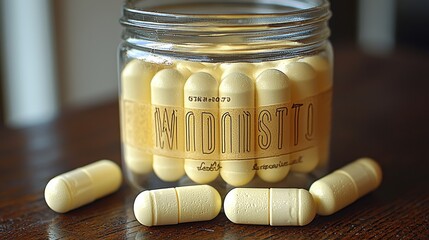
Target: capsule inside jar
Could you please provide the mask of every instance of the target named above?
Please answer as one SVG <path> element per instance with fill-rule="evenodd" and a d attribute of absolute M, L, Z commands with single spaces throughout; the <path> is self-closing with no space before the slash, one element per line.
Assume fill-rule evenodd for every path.
<path fill-rule="evenodd" d="M 139 128 L 147 130 L 136 136 L 123 139 L 125 147 L 136 146 L 143 153 L 151 153 L 141 156 L 142 163 L 158 159 L 151 167 L 143 164 L 138 167 L 130 161 L 126 161 L 126 166 L 138 173 L 146 174 L 147 170 L 155 169 L 155 175 L 162 180 L 168 182 L 176 182 L 186 173 L 190 179 L 196 183 L 209 183 L 215 180 L 220 173 L 221 179 L 232 186 L 242 186 L 250 183 L 256 175 L 266 182 L 278 182 L 284 179 L 289 171 L 310 172 L 318 165 L 321 151 L 327 152 L 326 138 L 329 132 L 323 132 L 324 136 L 318 136 L 321 127 L 318 122 L 319 118 L 330 111 L 328 103 L 320 103 L 318 97 L 332 86 L 326 79 L 327 74 L 316 74 L 317 61 L 312 63 L 316 68 L 304 61 L 310 61 L 304 57 L 292 60 L 277 61 L 269 64 L 223 64 L 208 64 L 195 66 L 193 62 L 181 61 L 171 66 L 158 66 L 158 71 L 154 73 L 146 71 L 142 73 L 129 73 L 129 67 L 124 68 L 124 76 L 141 74 L 142 84 L 152 84 L 151 90 L 144 89 L 140 95 L 150 95 L 152 100 L 133 100 L 126 93 L 134 89 L 136 84 L 123 76 L 123 110 L 124 119 L 146 119 Z M 124 121 L 123 132 L 137 134 L 135 121 Z M 145 139 L 153 146 L 133 144 L 129 139 Z M 140 111 L 133 112 L 126 108 L 133 101 L 140 107 Z M 319 109 L 319 104 L 323 104 L 324 109 Z M 161 90 L 158 83 L 163 81 Z M 153 79 L 146 80 L 149 74 Z M 255 78 L 254 72 L 260 73 Z M 136 63 L 131 61 L 130 66 Z"/>

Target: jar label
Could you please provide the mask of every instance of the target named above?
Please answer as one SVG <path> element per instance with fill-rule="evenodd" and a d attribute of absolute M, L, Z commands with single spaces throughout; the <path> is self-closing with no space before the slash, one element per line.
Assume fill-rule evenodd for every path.
<path fill-rule="evenodd" d="M 152 142 L 152 134 L 151 121 L 152 117 L 151 116 L 150 104 L 142 104 L 137 102 L 121 99 L 121 126 L 122 138 L 124 142 L 132 146 L 141 150 L 146 151 L 152 152 L 151 149 L 153 145 Z"/>
<path fill-rule="evenodd" d="M 144 104 L 126 100 L 121 100 L 123 142 L 147 152 L 168 157 L 193 159 L 198 160 L 224 160 L 257 159 L 268 158 L 295 153 L 318 146 L 319 138 L 330 133 L 321 129 L 322 125 L 319 120 L 323 120 L 325 115 L 330 115 L 330 103 L 321 102 L 321 100 L 326 101 L 331 94 L 330 90 L 315 96 L 291 103 L 251 108 L 229 109 L 195 109 Z"/>

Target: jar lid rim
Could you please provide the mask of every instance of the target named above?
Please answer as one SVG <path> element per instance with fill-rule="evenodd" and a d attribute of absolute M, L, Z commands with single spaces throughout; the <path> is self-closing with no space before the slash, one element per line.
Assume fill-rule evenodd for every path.
<path fill-rule="evenodd" d="M 170 1 L 160 0 L 128 0 L 123 7 L 124 12 L 124 16 L 132 16 L 138 20 L 140 15 L 143 18 L 151 18 L 162 19 L 167 21 L 176 20 L 182 21 L 187 18 L 189 21 L 208 20 L 216 21 L 228 20 L 226 21 L 237 20 L 241 21 L 243 20 L 254 21 L 251 19 L 276 19 L 280 17 L 287 17 L 286 21 L 294 22 L 304 15 L 307 16 L 315 12 L 325 12 L 328 16 L 330 4 L 327 0 L 291 0 L 287 1 L 283 0 L 279 1 L 273 0 L 256 0 L 248 1 L 236 0 L 230 1 L 220 0 L 213 0 L 205 2 L 194 0 L 187 0 L 175 1 L 174 4 Z M 186 6 L 192 11 L 192 8 L 196 8 L 197 4 L 202 5 L 218 5 L 222 3 L 230 6 L 237 5 L 248 6 L 253 6 L 253 12 L 238 11 L 236 10 L 229 12 L 215 12 L 215 10 L 201 11 L 201 7 L 197 12 L 187 12 L 183 10 L 178 10 L 180 6 Z M 262 6 L 271 6 L 267 9 L 273 12 L 264 11 Z M 167 10 L 170 8 L 177 11 Z M 226 5 L 223 9 L 228 9 Z"/>

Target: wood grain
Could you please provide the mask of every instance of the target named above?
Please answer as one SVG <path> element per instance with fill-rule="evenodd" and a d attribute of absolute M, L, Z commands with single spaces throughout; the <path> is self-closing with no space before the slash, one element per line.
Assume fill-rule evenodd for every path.
<path fill-rule="evenodd" d="M 47 181 L 58 174 L 103 158 L 108 158 L 120 163 L 119 115 L 117 102 L 85 109 L 70 110 L 54 121 L 46 124 L 18 130 L 0 128 L 0 239 L 126 239 L 130 238 L 167 239 L 367 239 L 427 239 L 429 235 L 429 190 L 428 186 L 429 152 L 428 147 L 429 125 L 429 93 L 428 69 L 429 55 L 405 49 L 399 50 L 391 56 L 384 58 L 370 57 L 349 46 L 336 46 L 335 66 L 334 115 L 332 141 L 331 168 L 337 168 L 359 157 L 369 156 L 379 161 L 384 171 L 383 183 L 379 189 L 332 216 L 318 217 L 306 227 L 280 227 L 237 225 L 229 222 L 223 213 L 211 221 L 149 228 L 141 225 L 135 220 L 132 211 L 132 204 L 137 193 L 124 184 L 118 192 L 88 205 L 65 214 L 58 214 L 50 210 L 44 202 L 43 193 Z"/>

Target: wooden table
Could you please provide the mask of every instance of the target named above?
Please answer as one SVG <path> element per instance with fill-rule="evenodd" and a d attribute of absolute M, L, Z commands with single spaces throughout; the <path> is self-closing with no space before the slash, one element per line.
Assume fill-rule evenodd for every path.
<path fill-rule="evenodd" d="M 49 209 L 45 203 L 43 195 L 44 188 L 49 179 L 61 173 L 103 158 L 108 158 L 120 163 L 120 146 L 118 114 L 118 104 L 114 102 L 86 109 L 68 111 L 51 123 L 19 130 L 0 128 L 0 239 L 57 239 L 61 238 L 82 239 L 121 239 L 125 238 L 196 239 L 282 239 L 286 238 L 303 239 L 364 239 L 368 238 L 383 239 L 428 239 L 429 235 L 429 126 L 429 73 L 429 55 L 409 50 L 400 50 L 388 58 L 372 57 L 364 54 L 349 46 L 336 46 L 333 135 L 332 140 L 331 168 L 337 168 L 359 157 L 370 156 L 378 160 L 384 171 L 384 181 L 379 189 L 332 216 L 318 217 L 310 224 L 304 227 L 279 227 L 240 225 L 232 224 L 222 213 L 212 221 L 148 228 L 139 224 L 133 216 L 132 205 L 136 194 L 125 184 L 114 194 L 66 214 L 58 214 Z"/>

